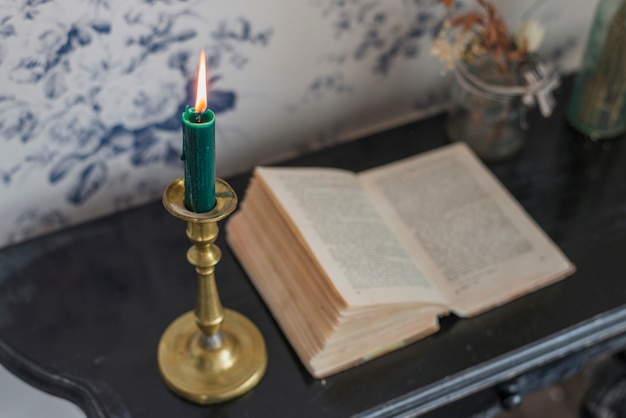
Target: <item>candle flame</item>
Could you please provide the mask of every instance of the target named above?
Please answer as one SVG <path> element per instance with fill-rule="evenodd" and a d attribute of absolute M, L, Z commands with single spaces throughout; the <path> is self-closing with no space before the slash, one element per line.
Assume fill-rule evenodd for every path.
<path fill-rule="evenodd" d="M 196 93 L 195 112 L 198 113 L 204 112 L 207 108 L 207 88 L 206 65 L 205 53 L 204 50 L 201 52 L 198 70 L 197 89 Z"/>

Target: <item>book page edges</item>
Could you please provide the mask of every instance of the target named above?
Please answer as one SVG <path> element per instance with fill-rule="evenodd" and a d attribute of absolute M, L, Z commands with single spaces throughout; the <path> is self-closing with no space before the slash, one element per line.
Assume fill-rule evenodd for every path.
<path fill-rule="evenodd" d="M 321 379 L 361 365 L 385 355 L 406 347 L 422 339 L 439 331 L 440 328 L 438 319 L 435 315 L 431 324 L 420 332 L 412 336 L 402 340 L 394 342 L 361 356 L 354 360 L 340 364 L 334 367 L 324 367 L 314 364 L 320 361 L 312 358 L 310 362 L 303 362 L 305 367 L 314 378 Z"/>
<path fill-rule="evenodd" d="M 316 270 L 324 277 L 327 284 L 332 291 L 338 302 L 345 308 L 349 307 L 350 305 L 346 297 L 337 287 L 322 264 L 320 262 L 313 252 L 300 230 L 286 210 L 276 197 L 274 193 L 261 174 L 264 168 L 257 166 L 254 179 L 258 180 L 258 184 L 263 190 L 265 194 L 272 202 L 274 207 L 279 213 L 281 218 L 287 225 L 294 237 L 298 242 L 300 246 L 308 255 L 312 263 L 316 266 Z"/>
<path fill-rule="evenodd" d="M 430 318 L 421 316 L 421 323 L 417 327 L 419 331 L 406 338 L 386 344 L 367 353 L 348 360 L 329 362 L 329 358 L 337 357 L 336 353 L 330 352 L 325 348 L 326 343 L 316 348 L 309 343 L 305 342 L 298 332 L 302 328 L 298 324 L 299 305 L 293 300 L 279 302 L 271 288 L 272 284 L 260 281 L 258 272 L 250 264 L 249 257 L 244 251 L 239 240 L 243 239 L 239 233 L 238 226 L 241 214 L 234 214 L 228 224 L 227 240 L 233 251 L 242 262 L 242 265 L 275 319 L 279 327 L 290 343 L 295 353 L 310 374 L 316 378 L 323 378 L 359 365 L 410 344 L 438 331 L 439 327 L 438 318 L 434 313 Z M 416 314 L 416 320 L 420 320 L 420 316 Z M 441 309 L 442 314 L 446 313 Z"/>

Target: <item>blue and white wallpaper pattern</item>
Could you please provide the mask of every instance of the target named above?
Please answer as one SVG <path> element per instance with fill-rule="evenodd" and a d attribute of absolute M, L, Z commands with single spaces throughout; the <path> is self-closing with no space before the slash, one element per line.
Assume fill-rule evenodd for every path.
<path fill-rule="evenodd" d="M 180 115 L 186 104 L 192 104 L 199 51 L 205 49 L 210 81 L 209 106 L 216 114 L 217 175 L 228 176 L 264 162 L 274 161 L 425 116 L 441 108 L 445 101 L 447 78 L 441 76 L 441 65 L 430 55 L 430 44 L 441 22 L 442 7 L 433 0 L 285 0 L 224 2 L 212 0 L 0 0 L 0 196 L 0 247 L 157 198 L 172 179 L 182 175 Z M 577 67 L 587 30 L 596 1 L 576 0 L 495 1 L 513 26 L 529 9 L 548 31 L 542 52 L 569 70 Z"/>

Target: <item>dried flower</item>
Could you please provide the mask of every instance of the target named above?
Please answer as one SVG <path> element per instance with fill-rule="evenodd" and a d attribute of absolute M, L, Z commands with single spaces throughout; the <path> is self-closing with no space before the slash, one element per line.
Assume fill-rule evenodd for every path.
<path fill-rule="evenodd" d="M 468 33 L 459 31 L 455 32 L 452 38 L 446 36 L 452 24 L 450 20 L 446 19 L 443 23 L 442 29 L 433 42 L 431 53 L 445 63 L 445 70 L 452 70 L 456 62 L 462 59 L 468 48 L 472 36 Z"/>
<path fill-rule="evenodd" d="M 545 29 L 537 21 L 531 20 L 525 20 L 519 24 L 516 34 L 516 45 L 525 45 L 526 50 L 530 53 L 536 52 L 540 45 L 545 34 Z"/>
<path fill-rule="evenodd" d="M 515 39 L 508 30 L 504 21 L 493 4 L 487 0 L 476 0 L 479 9 L 452 16 L 453 0 L 436 0 L 448 9 L 448 14 L 440 31 L 433 44 L 433 54 L 446 63 L 446 68 L 452 68 L 455 62 L 462 60 L 468 62 L 485 55 L 491 58 L 501 72 L 506 73 L 514 66 L 519 66 L 526 62 L 529 52 L 536 50 L 543 37 L 543 28 L 534 21 L 529 21 L 518 30 L 518 35 Z"/>

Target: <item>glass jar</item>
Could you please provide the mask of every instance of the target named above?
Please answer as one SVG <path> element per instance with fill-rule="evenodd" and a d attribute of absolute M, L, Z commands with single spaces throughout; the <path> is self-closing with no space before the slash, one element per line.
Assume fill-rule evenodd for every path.
<path fill-rule="evenodd" d="M 573 128 L 594 140 L 618 136 L 626 131 L 626 0 L 602 0 L 598 5 L 590 31 L 581 68 L 577 76 L 569 101 L 565 117 Z"/>
<path fill-rule="evenodd" d="M 446 134 L 450 140 L 466 142 L 482 160 L 491 162 L 504 159 L 517 153 L 525 143 L 527 132 L 526 112 L 535 102 L 539 102 L 543 114 L 550 114 L 554 105 L 551 91 L 558 83 L 558 73 L 544 65 L 529 64 L 520 70 L 503 71 L 491 61 L 483 60 L 470 65 L 464 62 L 458 63 L 455 69 L 455 82 L 451 90 L 451 103 L 446 122 Z"/>

